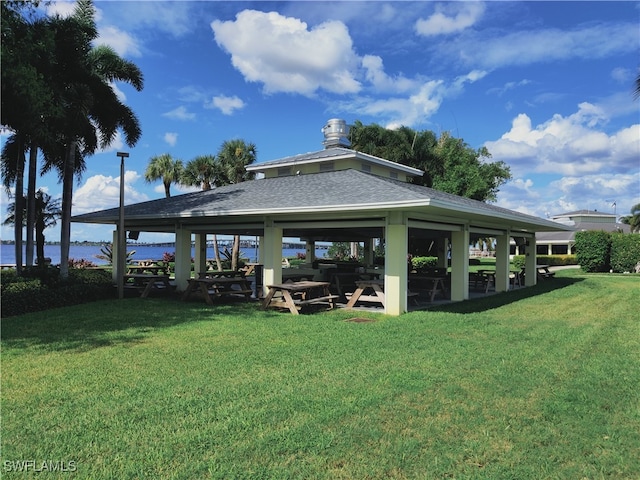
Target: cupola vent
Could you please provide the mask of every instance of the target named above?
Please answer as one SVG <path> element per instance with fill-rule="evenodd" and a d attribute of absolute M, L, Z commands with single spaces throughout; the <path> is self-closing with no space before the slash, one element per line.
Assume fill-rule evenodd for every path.
<path fill-rule="evenodd" d="M 348 140 L 349 130 L 349 126 L 347 125 L 345 120 L 339 119 L 330 119 L 322 129 L 324 136 L 323 144 L 326 149 L 336 147 L 349 147 L 352 143 Z"/>

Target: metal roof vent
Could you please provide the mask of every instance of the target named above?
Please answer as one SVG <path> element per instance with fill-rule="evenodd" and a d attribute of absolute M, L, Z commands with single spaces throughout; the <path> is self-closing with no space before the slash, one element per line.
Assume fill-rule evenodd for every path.
<path fill-rule="evenodd" d="M 349 134 L 349 126 L 347 125 L 345 120 L 339 119 L 330 119 L 322 129 L 325 139 L 323 142 L 325 149 L 336 147 L 349 147 L 351 144 L 347 137 Z"/>

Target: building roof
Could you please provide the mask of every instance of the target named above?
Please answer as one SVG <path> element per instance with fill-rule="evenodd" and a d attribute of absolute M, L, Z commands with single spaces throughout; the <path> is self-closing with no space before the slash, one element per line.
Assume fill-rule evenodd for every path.
<path fill-rule="evenodd" d="M 279 218 L 296 216 L 305 220 L 343 218 L 347 216 L 362 218 L 386 215 L 389 211 L 398 210 L 437 221 L 454 223 L 458 222 L 500 228 L 511 228 L 528 232 L 569 230 L 565 225 L 425 187 L 350 169 L 348 170 L 254 180 L 203 191 L 124 206 L 127 229 L 138 227 L 150 229 L 163 227 L 170 231 L 175 228 L 176 222 L 198 224 L 216 229 L 234 222 L 263 222 L 265 217 Z M 118 224 L 119 208 L 113 208 L 72 217 L 73 222 Z"/>
<path fill-rule="evenodd" d="M 253 171 L 262 172 L 267 169 L 292 166 L 313 163 L 319 163 L 333 161 L 341 159 L 348 159 L 355 158 L 370 163 L 375 164 L 399 171 L 412 176 L 422 176 L 424 172 L 418 169 L 354 150 L 342 147 L 333 147 L 322 150 L 286 157 L 281 159 L 253 164 L 246 167 L 246 171 Z"/>
<path fill-rule="evenodd" d="M 575 233 L 579 231 L 598 231 L 615 232 L 630 233 L 630 226 L 625 224 L 617 223 L 587 222 L 578 222 L 574 225 L 569 226 L 571 230 L 563 232 L 541 232 L 535 235 L 538 243 L 551 242 L 572 242 L 575 238 Z"/>

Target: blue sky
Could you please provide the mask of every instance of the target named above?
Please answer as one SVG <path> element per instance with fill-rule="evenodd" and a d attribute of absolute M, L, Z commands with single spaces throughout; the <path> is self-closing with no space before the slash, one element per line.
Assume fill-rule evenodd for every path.
<path fill-rule="evenodd" d="M 96 1 L 100 42 L 110 44 L 120 55 L 136 63 L 144 73 L 146 87 L 140 92 L 120 83 L 113 86 L 140 118 L 144 135 L 131 150 L 118 139 L 111 148 L 87 159 L 87 169 L 74 191 L 74 214 L 118 206 L 119 162 L 115 152 L 126 150 L 125 204 L 163 197 L 162 185 L 145 183 L 143 175 L 150 158 L 166 152 L 186 162 L 201 154 L 215 154 L 224 140 L 239 138 L 256 144 L 259 162 L 322 149 L 321 128 L 330 117 L 394 127 L 402 124 L 419 130 L 448 131 L 474 148 L 486 146 L 495 159 L 509 164 L 514 179 L 500 189 L 497 205 L 542 217 L 579 209 L 592 209 L 625 215 L 640 199 L 640 101 L 633 98 L 633 86 L 640 62 L 639 2 L 286 2 Z M 111 240 L 111 227 L 72 224 L 72 240 Z M 39 179 L 38 185 L 54 196 L 62 195 L 56 174 Z M 73 2 L 54 2 L 48 9 L 63 14 L 73 9 Z M 142 233 L 140 241 L 166 240 L 165 235 Z M 45 231 L 48 240 L 60 239 L 58 228 Z M 12 239 L 11 228 L 2 227 L 1 239 Z M 188 191 L 173 185 L 172 194 Z M 8 198 L 3 194 L 3 212 Z"/>

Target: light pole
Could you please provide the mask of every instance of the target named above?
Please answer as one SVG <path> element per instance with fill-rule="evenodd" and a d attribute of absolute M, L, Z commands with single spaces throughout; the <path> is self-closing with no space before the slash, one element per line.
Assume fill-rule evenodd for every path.
<path fill-rule="evenodd" d="M 118 296 L 119 300 L 124 298 L 124 274 L 126 258 L 126 240 L 124 222 L 124 159 L 129 157 L 129 153 L 125 152 L 117 152 L 117 155 L 120 159 L 120 189 L 119 212 L 118 234 L 117 257 L 117 263 L 116 268 L 117 276 Z"/>

